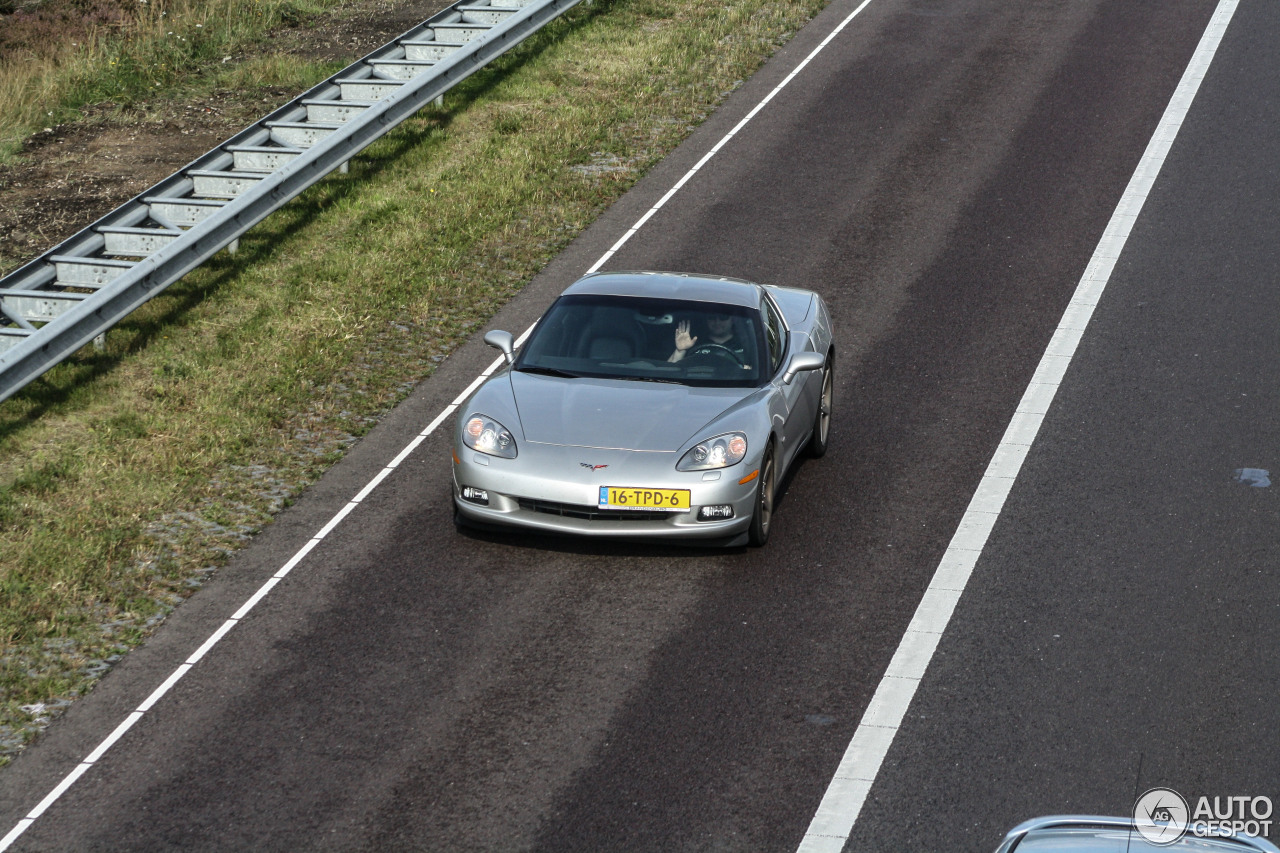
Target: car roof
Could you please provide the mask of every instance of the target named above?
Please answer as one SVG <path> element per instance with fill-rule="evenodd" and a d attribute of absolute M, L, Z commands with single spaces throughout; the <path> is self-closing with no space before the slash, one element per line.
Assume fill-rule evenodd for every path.
<path fill-rule="evenodd" d="M 592 273 L 580 279 L 564 291 L 564 295 L 577 294 L 652 297 L 677 299 L 735 305 L 755 308 L 759 306 L 761 286 L 752 282 L 733 278 L 683 273 L 640 271 Z"/>

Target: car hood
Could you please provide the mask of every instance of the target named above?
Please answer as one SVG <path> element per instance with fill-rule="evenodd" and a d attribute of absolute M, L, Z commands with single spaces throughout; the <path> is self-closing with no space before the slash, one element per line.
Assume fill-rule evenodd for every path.
<path fill-rule="evenodd" d="M 755 389 L 690 387 L 683 385 L 637 381 L 586 378 L 566 379 L 511 371 L 509 375 L 524 439 L 538 443 L 647 451 L 677 451 L 711 421 L 751 395 Z"/>

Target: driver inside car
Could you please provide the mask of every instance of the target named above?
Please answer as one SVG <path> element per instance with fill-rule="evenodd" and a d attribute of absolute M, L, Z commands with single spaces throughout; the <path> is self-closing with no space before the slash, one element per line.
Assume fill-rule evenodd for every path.
<path fill-rule="evenodd" d="M 706 319 L 707 332 L 704 343 L 714 344 L 729 350 L 734 354 L 745 369 L 749 369 L 749 365 L 745 364 L 745 346 L 736 336 L 732 316 L 725 314 L 714 314 Z M 696 345 L 700 337 L 691 335 L 691 322 L 686 320 L 677 324 L 675 332 L 674 350 L 667 360 L 672 363 L 681 361 Z"/>

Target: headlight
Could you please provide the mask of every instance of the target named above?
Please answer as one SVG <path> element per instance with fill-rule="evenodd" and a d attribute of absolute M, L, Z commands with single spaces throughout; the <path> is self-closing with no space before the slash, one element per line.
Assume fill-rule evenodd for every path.
<path fill-rule="evenodd" d="M 507 429 L 497 422 L 481 414 L 472 414 L 463 427 L 463 440 L 467 447 L 485 454 L 505 458 L 515 458 L 518 452 L 513 437 Z"/>
<path fill-rule="evenodd" d="M 747 450 L 747 441 L 745 435 L 738 433 L 729 433 L 700 442 L 686 453 L 677 465 L 677 470 L 686 471 L 704 470 L 722 468 L 737 464 L 745 457 Z"/>

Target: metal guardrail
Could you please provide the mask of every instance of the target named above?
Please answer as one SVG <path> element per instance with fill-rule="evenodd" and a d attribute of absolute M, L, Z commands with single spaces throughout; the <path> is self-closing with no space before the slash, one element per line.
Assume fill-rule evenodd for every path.
<path fill-rule="evenodd" d="M 0 402 L 105 332 L 131 312 L 238 238 L 246 231 L 465 78 L 582 0 L 462 0 L 313 88 L 25 266 L 0 279 Z"/>

